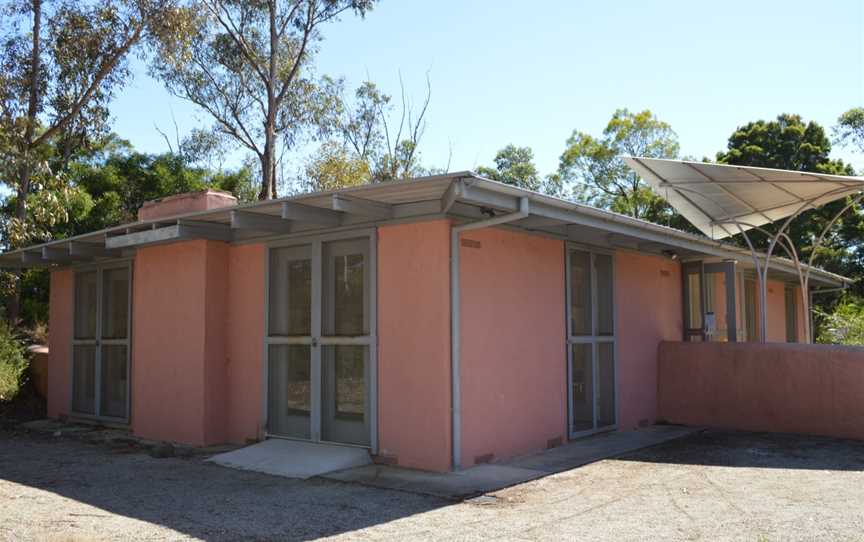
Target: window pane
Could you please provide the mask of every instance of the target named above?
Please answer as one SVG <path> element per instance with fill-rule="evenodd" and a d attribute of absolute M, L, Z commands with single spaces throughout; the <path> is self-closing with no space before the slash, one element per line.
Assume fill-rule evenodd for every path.
<path fill-rule="evenodd" d="M 726 272 L 705 272 L 704 277 L 705 301 L 705 314 L 713 313 L 715 326 L 713 333 L 710 334 L 709 340 L 713 341 L 724 342 L 728 341 L 728 319 L 726 297 Z"/>
<path fill-rule="evenodd" d="M 369 445 L 370 437 L 367 410 L 368 397 L 367 388 L 367 360 L 368 346 L 322 346 L 322 439 L 327 441 L 365 445 Z"/>
<path fill-rule="evenodd" d="M 597 415 L 598 428 L 616 424 L 616 417 L 615 406 L 616 402 L 615 395 L 615 377 L 614 348 L 611 343 L 598 343 L 598 378 L 597 387 L 598 395 L 597 406 L 598 410 Z"/>
<path fill-rule="evenodd" d="M 308 257 L 308 247 L 271 249 L 270 264 L 269 333 L 272 336 L 311 336 L 311 261 Z"/>
<path fill-rule="evenodd" d="M 362 336 L 368 333 L 365 310 L 367 304 L 366 271 L 366 261 L 365 250 L 368 245 L 368 240 L 326 243 L 323 248 L 324 256 L 324 322 L 323 329 L 325 335 L 336 336 Z"/>
<path fill-rule="evenodd" d="M 102 321 L 102 338 L 109 339 L 122 339 L 127 337 L 128 331 L 129 272 L 128 268 L 105 269 L 102 274 L 103 279 L 102 304 L 103 308 Z"/>
<path fill-rule="evenodd" d="M 752 280 L 744 280 L 744 297 L 746 329 L 747 329 L 746 338 L 747 341 L 758 341 L 757 324 L 756 301 L 756 283 Z"/>
<path fill-rule="evenodd" d="M 95 270 L 76 274 L 75 295 L 75 339 L 94 339 L 96 335 L 97 301 L 97 273 Z"/>
<path fill-rule="evenodd" d="M 612 271 L 612 257 L 604 254 L 595 254 L 595 263 L 597 282 L 598 326 L 598 335 L 603 336 L 609 336 L 613 335 L 614 324 L 613 319 L 613 283 L 614 279 Z"/>
<path fill-rule="evenodd" d="M 273 434 L 308 439 L 310 435 L 311 389 L 311 368 L 310 345 L 269 345 L 268 376 L 268 431 Z"/>
<path fill-rule="evenodd" d="M 102 349 L 101 372 L 101 394 L 100 398 L 101 406 L 100 415 L 120 418 L 127 418 L 127 392 L 128 388 L 127 357 L 127 347 L 123 345 L 104 345 Z"/>
<path fill-rule="evenodd" d="M 687 329 L 702 329 L 702 312 L 700 278 L 699 273 L 690 273 L 686 275 L 687 279 L 688 299 L 688 310 Z"/>
<path fill-rule="evenodd" d="M 590 254 L 582 251 L 570 251 L 571 319 L 571 335 L 592 335 L 592 319 L 590 267 Z"/>
<path fill-rule="evenodd" d="M 76 413 L 95 415 L 95 370 L 96 346 L 86 345 L 73 346 L 73 395 L 72 410 Z"/>
<path fill-rule="evenodd" d="M 785 288 L 785 307 L 786 337 L 786 341 L 791 343 L 798 341 L 796 294 L 794 288 Z"/>
<path fill-rule="evenodd" d="M 592 344 L 573 344 L 572 349 L 572 362 L 571 366 L 572 380 L 572 400 L 573 404 L 572 421 L 572 431 L 576 432 L 594 429 L 593 415 L 594 407 L 592 348 Z"/>

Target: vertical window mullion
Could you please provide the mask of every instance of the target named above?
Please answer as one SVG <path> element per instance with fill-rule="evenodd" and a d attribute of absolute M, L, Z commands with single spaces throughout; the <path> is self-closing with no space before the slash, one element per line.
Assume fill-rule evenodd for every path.
<path fill-rule="evenodd" d="M 96 272 L 97 281 L 96 288 L 96 341 L 95 364 L 95 373 L 94 377 L 95 387 L 94 393 L 95 399 L 94 411 L 98 417 L 102 415 L 101 401 L 102 389 L 102 340 L 103 324 L 102 320 L 103 316 L 103 270 L 100 266 Z"/>

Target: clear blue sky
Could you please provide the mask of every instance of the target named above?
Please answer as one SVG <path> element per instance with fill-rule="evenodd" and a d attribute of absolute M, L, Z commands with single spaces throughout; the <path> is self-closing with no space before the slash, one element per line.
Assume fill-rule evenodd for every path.
<path fill-rule="evenodd" d="M 496 150 L 509 143 L 531 146 L 542 173 L 553 171 L 569 134 L 575 129 L 599 134 L 616 108 L 651 109 L 677 131 L 684 154 L 713 157 L 738 125 L 788 111 L 830 127 L 846 108 L 864 105 L 864 5 L 861 0 L 728 0 L 724 1 L 682 0 L 625 1 L 553 0 L 532 2 L 444 0 L 429 1 L 383 0 L 365 20 L 349 16 L 326 27 L 318 61 L 318 72 L 344 76 L 353 87 L 368 76 L 388 93 L 398 94 L 398 71 L 416 100 L 423 97 L 426 70 L 430 71 L 433 93 L 422 151 L 425 166 L 445 166 L 451 144 L 453 150 L 451 170 L 470 169 L 491 162 Z M 142 151 L 161 152 L 168 148 L 152 125 L 173 132 L 172 110 L 182 132 L 210 121 L 191 106 L 171 97 L 136 64 L 137 78 L 118 97 L 114 105 L 115 130 Z M 837 150 L 834 154 L 864 170 L 864 157 Z"/>

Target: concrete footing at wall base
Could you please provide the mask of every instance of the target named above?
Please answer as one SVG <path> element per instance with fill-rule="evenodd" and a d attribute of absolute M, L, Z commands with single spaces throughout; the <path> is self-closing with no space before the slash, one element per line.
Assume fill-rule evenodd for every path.
<path fill-rule="evenodd" d="M 429 495 L 454 500 L 462 500 L 581 466 L 673 440 L 698 432 L 701 428 L 677 426 L 654 426 L 643 429 L 632 431 L 606 433 L 583 438 L 546 451 L 517 458 L 507 462 L 477 465 L 463 470 L 443 473 L 422 471 L 383 465 L 371 465 L 324 474 L 323 478 L 381 488 Z"/>

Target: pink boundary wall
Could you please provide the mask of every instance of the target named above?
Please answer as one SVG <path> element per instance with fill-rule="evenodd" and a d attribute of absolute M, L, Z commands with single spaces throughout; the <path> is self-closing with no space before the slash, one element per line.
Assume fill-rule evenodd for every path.
<path fill-rule="evenodd" d="M 818 345 L 731 343 L 689 343 L 663 342 L 659 349 L 659 417 L 672 423 L 744 430 L 799 433 L 858 439 L 864 439 L 864 355 L 864 348 Z"/>
<path fill-rule="evenodd" d="M 461 300 L 462 466 L 468 467 L 478 462 L 495 461 L 545 448 L 566 440 L 567 407 L 565 329 L 564 241 L 499 229 L 483 229 L 462 233 L 460 284 Z"/>
<path fill-rule="evenodd" d="M 70 269 L 52 271 L 50 275 L 49 316 L 49 357 L 48 372 L 47 417 L 54 418 L 68 415 L 71 398 L 71 344 L 73 333 L 74 311 L 74 272 Z"/>
<path fill-rule="evenodd" d="M 385 462 L 397 462 L 401 466 L 440 471 L 449 471 L 451 464 L 450 373 L 450 339 L 449 220 L 433 221 L 380 227 L 378 233 L 378 317 L 379 350 L 378 354 L 379 382 L 378 386 L 380 459 Z"/>
<path fill-rule="evenodd" d="M 678 262 L 660 257 L 619 250 L 615 258 L 615 297 L 618 376 L 619 430 L 633 429 L 654 423 L 656 419 L 657 345 L 664 340 L 680 340 L 683 334 L 682 293 L 680 266 Z"/>

